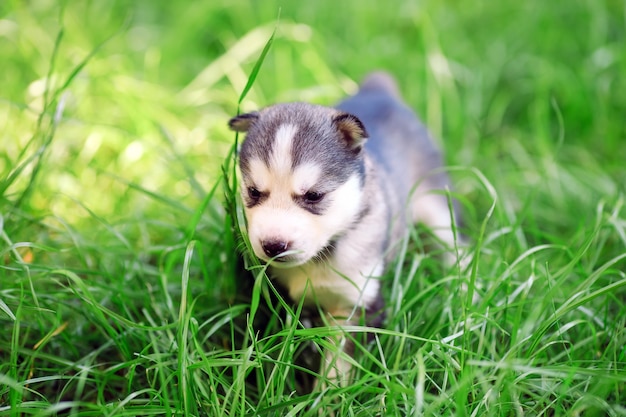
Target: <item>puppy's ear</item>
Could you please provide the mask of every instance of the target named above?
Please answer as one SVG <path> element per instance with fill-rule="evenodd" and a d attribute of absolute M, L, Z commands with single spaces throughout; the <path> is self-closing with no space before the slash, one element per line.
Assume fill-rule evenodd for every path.
<path fill-rule="evenodd" d="M 229 120 L 228 124 L 231 129 L 238 132 L 247 132 L 252 124 L 257 121 L 259 116 L 258 112 L 248 113 L 239 115 Z"/>
<path fill-rule="evenodd" d="M 349 148 L 357 152 L 361 150 L 365 140 L 368 136 L 364 126 L 360 120 L 355 116 L 348 113 L 341 113 L 333 118 L 333 122 L 342 136 Z"/>

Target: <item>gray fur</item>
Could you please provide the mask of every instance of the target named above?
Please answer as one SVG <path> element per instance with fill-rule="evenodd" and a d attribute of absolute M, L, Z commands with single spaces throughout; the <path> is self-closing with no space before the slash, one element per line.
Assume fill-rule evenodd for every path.
<path fill-rule="evenodd" d="M 258 157 L 269 165 L 269 160 L 273 147 L 272 141 L 276 131 L 281 125 L 296 120 L 299 128 L 293 142 L 292 166 L 308 162 L 316 162 L 324 167 L 324 172 L 328 173 L 324 187 L 328 189 L 332 189 L 345 181 L 354 170 L 362 170 L 362 159 L 347 146 L 338 146 L 341 142 L 340 135 L 333 123 L 333 118 L 340 113 L 322 106 L 317 106 L 306 103 L 283 103 L 266 108 L 258 112 L 258 118 L 250 126 L 240 151 L 240 165 L 243 172 L 248 173 L 247 161 L 253 157 Z"/>
<path fill-rule="evenodd" d="M 380 187 L 387 194 L 391 213 L 394 217 L 395 227 L 391 237 L 392 241 L 400 238 L 405 227 L 405 221 L 418 222 L 423 221 L 405 213 L 410 196 L 418 197 L 422 194 L 451 187 L 448 177 L 443 171 L 435 171 L 443 165 L 442 154 L 431 138 L 429 133 L 413 112 L 401 100 L 397 86 L 392 78 L 385 73 L 377 72 L 369 75 L 363 82 L 358 93 L 340 103 L 336 108 L 357 116 L 364 125 L 369 134 L 368 140 L 365 144 L 366 153 L 379 168 L 382 183 Z M 441 210 L 447 211 L 447 201 L 444 195 L 430 194 L 439 201 Z M 419 193 L 415 190 L 419 185 Z"/>

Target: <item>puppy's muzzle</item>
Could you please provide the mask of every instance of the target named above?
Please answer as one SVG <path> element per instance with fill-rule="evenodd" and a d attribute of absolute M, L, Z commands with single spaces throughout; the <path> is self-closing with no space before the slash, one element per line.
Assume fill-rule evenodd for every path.
<path fill-rule="evenodd" d="M 289 250 L 290 243 L 282 240 L 277 240 L 271 239 L 273 240 L 265 240 L 261 242 L 261 247 L 262 245 L 263 250 L 268 257 L 273 258 L 278 256 Z M 277 258 L 276 261 L 281 262 L 282 260 L 281 258 Z"/>

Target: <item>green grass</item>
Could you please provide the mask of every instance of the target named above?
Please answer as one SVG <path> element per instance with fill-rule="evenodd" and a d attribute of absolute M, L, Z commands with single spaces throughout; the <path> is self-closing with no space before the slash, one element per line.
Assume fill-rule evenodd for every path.
<path fill-rule="evenodd" d="M 253 416 L 322 415 L 332 409 L 340 416 L 626 416 L 626 402 L 626 123 L 626 4 L 618 1 L 524 2 L 456 1 L 382 2 L 372 0 L 296 2 L 219 0 L 195 3 L 139 1 L 50 2 L 9 0 L 0 3 L 0 339 L 0 416 L 37 415 L 109 416 L 164 415 Z M 471 271 L 445 270 L 434 254 L 423 252 L 422 230 L 411 234 L 401 255 L 383 278 L 389 318 L 382 329 L 350 328 L 357 341 L 354 384 L 310 395 L 296 393 L 296 355 L 313 343 L 323 347 L 335 328 L 303 328 L 299 323 L 300 306 L 283 302 L 252 258 L 241 259 L 236 223 L 244 221 L 233 190 L 233 133 L 226 128 L 229 116 L 278 101 L 305 100 L 329 105 L 355 90 L 359 78 L 380 67 L 395 75 L 405 97 L 441 142 L 463 209 L 465 230 L 476 252 Z M 254 65 L 275 28 L 275 38 L 257 74 Z M 377 334 L 373 343 L 360 343 L 365 330 Z M 252 87 L 239 103 L 249 79 Z"/>

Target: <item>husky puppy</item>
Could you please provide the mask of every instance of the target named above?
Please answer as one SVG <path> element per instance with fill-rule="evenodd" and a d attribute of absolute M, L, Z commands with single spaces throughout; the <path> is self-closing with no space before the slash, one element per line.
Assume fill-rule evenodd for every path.
<path fill-rule="evenodd" d="M 365 79 L 356 95 L 347 99 L 334 108 L 302 103 L 279 104 L 232 118 L 228 124 L 233 130 L 248 133 L 240 148 L 239 159 L 248 235 L 255 255 L 270 265 L 270 274 L 288 293 L 292 300 L 321 308 L 330 322 L 340 325 L 356 323 L 363 312 L 374 315 L 382 309 L 379 278 L 395 253 L 394 249 L 405 235 L 408 222 L 421 222 L 430 227 L 442 243 L 450 249 L 455 243 L 450 212 L 446 196 L 432 191 L 446 189 L 449 185 L 447 175 L 434 169 L 442 166 L 441 154 L 431 140 L 427 131 L 401 99 L 394 80 L 386 73 L 373 73 Z M 322 362 L 321 376 L 338 383 L 345 382 L 350 369 L 349 360 L 340 352 L 327 352 Z M 333 340 L 340 347 L 347 342 L 344 337 Z"/>

